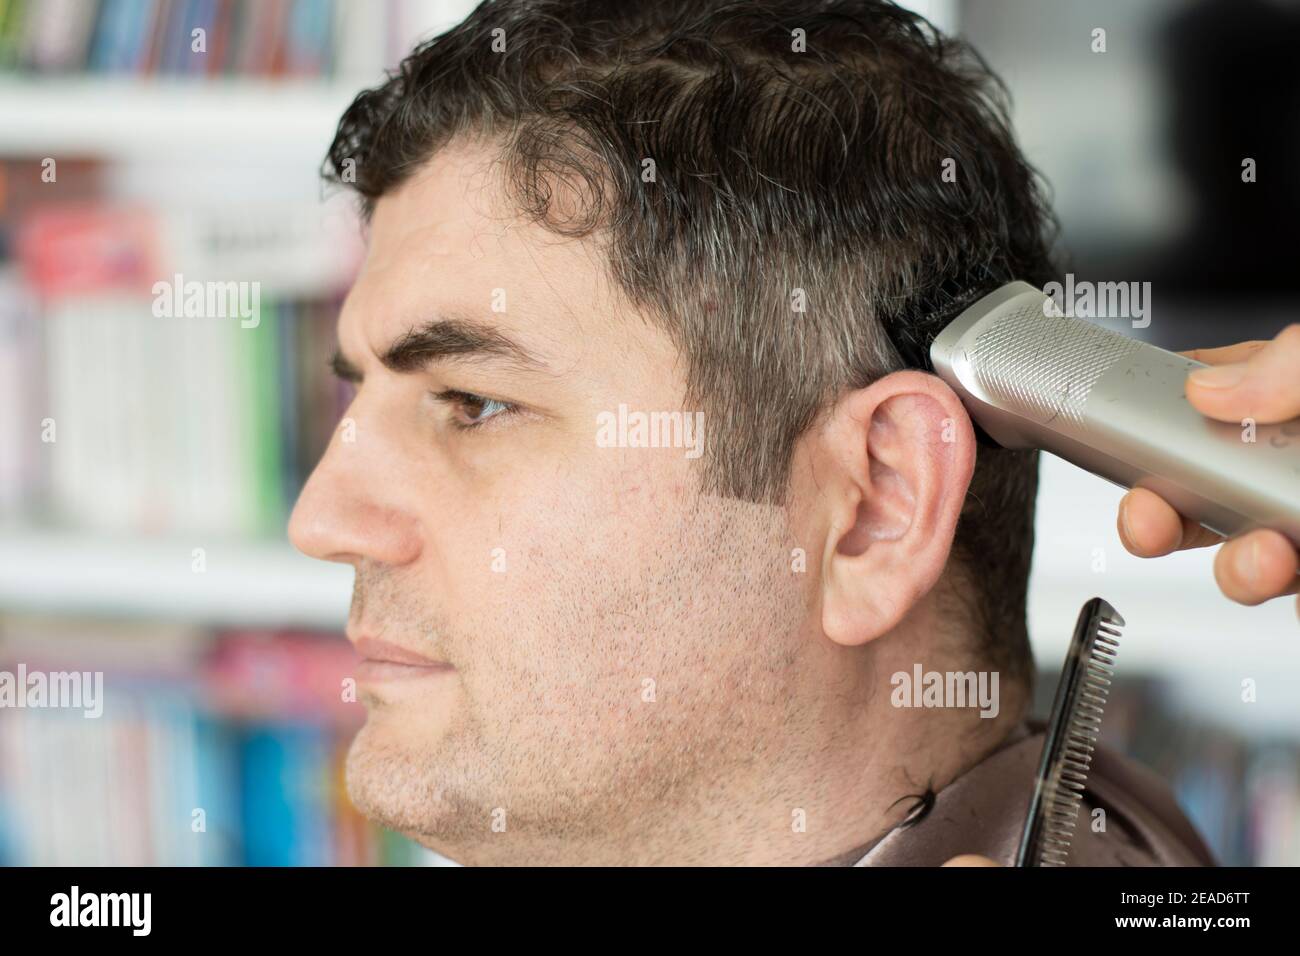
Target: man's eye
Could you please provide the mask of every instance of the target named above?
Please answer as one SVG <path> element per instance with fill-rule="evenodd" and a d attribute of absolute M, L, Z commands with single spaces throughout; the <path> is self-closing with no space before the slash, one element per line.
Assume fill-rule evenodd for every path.
<path fill-rule="evenodd" d="M 511 404 L 475 394 L 457 390 L 446 390 L 435 395 L 438 400 L 452 407 L 454 411 L 453 425 L 463 430 L 478 428 L 491 419 L 511 414 L 517 409 Z"/>

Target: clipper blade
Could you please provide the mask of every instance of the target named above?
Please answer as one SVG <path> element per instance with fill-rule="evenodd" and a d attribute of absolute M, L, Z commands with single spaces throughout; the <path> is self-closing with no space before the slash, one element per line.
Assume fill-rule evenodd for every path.
<path fill-rule="evenodd" d="M 1095 596 L 1081 609 L 1054 701 L 1035 788 L 1016 861 L 1017 866 L 1066 866 L 1095 750 L 1099 740 L 1103 713 L 1115 672 L 1115 664 L 1124 618 L 1105 600 Z"/>

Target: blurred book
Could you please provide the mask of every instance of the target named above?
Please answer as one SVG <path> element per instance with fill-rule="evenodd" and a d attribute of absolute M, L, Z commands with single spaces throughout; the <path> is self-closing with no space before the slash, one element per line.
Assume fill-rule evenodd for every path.
<path fill-rule="evenodd" d="M 288 211 L 271 208 L 170 211 L 167 215 L 135 206 L 87 203 L 34 208 L 16 231 L 19 269 L 0 274 L 0 367 L 18 370 L 2 387 L 12 403 L 0 420 L 0 435 L 14 438 L 0 474 L 0 517 L 103 533 L 208 533 L 246 537 L 282 535 L 292 501 L 328 442 L 348 395 L 328 369 L 340 285 L 356 265 L 350 244 Z"/>
<path fill-rule="evenodd" d="M 373 77 L 376 81 L 408 51 L 415 37 L 457 22 L 475 5 L 467 0 L 215 0 L 0 0 L 0 71 L 46 76 L 76 74 L 138 76 L 304 78 Z"/>
<path fill-rule="evenodd" d="M 355 656 L 340 635 L 266 632 L 210 632 L 186 626 L 10 619 L 0 634 L 0 673 L 103 673 L 98 717 L 74 707 L 7 707 L 0 725 L 0 865 L 368 865 L 426 863 L 427 851 L 366 822 L 348 800 L 342 771 L 348 744 L 363 718 L 362 705 L 345 691 Z"/>

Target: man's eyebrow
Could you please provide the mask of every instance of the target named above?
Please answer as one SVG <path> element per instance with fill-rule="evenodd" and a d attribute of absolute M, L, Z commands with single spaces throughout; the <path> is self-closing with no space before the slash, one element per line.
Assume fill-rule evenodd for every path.
<path fill-rule="evenodd" d="M 521 344 L 497 328 L 467 317 L 442 317 L 412 328 L 394 341 L 380 357 L 382 364 L 394 373 L 403 374 L 424 370 L 432 362 L 453 359 L 473 361 L 503 360 L 508 363 L 528 369 L 545 368 L 547 364 Z M 362 382 L 362 372 L 337 349 L 330 362 L 335 375 L 345 381 L 358 383 Z"/>
<path fill-rule="evenodd" d="M 329 363 L 334 375 L 340 380 L 354 384 L 360 384 L 363 376 L 359 369 L 343 356 L 342 352 L 336 348 Z"/>
<path fill-rule="evenodd" d="M 501 359 L 528 368 L 544 367 L 545 363 L 522 345 L 496 327 L 465 317 L 445 316 L 409 330 L 392 344 L 381 357 L 382 364 L 395 373 L 407 373 L 423 369 L 432 362 L 453 358 L 463 358 L 475 361 Z"/>

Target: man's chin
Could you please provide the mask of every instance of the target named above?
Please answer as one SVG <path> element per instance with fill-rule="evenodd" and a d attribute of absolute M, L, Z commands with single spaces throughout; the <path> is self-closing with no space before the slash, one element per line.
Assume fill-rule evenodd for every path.
<path fill-rule="evenodd" d="M 457 831 L 465 829 L 469 816 L 450 798 L 442 778 L 444 771 L 437 758 L 436 746 L 397 739 L 386 721 L 372 716 L 357 734 L 348 751 L 345 770 L 347 792 L 352 803 L 359 812 L 374 823 L 399 833 L 445 855 L 452 852 L 447 842 Z"/>

